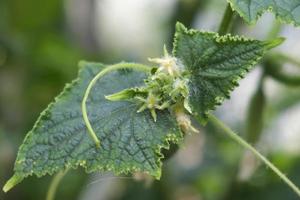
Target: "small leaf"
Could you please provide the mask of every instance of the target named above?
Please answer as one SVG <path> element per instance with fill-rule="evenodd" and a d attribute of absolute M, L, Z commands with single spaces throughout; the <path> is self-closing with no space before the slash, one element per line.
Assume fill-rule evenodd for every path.
<path fill-rule="evenodd" d="M 225 98 L 229 98 L 231 92 L 238 84 L 238 82 L 262 57 L 268 49 L 272 48 L 282 43 L 283 39 L 279 38 L 269 42 L 265 42 L 249 39 L 243 37 L 227 35 L 220 36 L 216 33 L 210 32 L 203 32 L 195 30 L 187 30 L 182 24 L 178 23 L 175 37 L 173 53 L 177 58 L 181 60 L 183 64 L 189 72 L 189 101 L 193 114 L 197 116 L 204 124 L 206 121 L 206 116 L 210 110 L 214 109 L 216 105 L 220 105 Z"/>
<path fill-rule="evenodd" d="M 129 89 L 125 89 L 116 93 L 108 95 L 105 96 L 106 99 L 112 101 L 117 101 L 133 99 L 136 96 L 140 94 L 141 95 L 145 93 L 139 91 L 138 88 L 127 88 Z"/>
<path fill-rule="evenodd" d="M 94 142 L 90 137 L 88 133 L 82 117 L 81 106 L 83 95 L 90 80 L 105 66 L 101 64 L 83 62 L 79 74 L 79 78 L 71 84 L 67 85 L 61 94 L 48 107 L 41 115 L 33 128 L 27 135 L 22 145 L 19 150 L 14 170 L 15 174 L 7 184 L 4 189 L 7 191 L 24 178 L 33 174 L 39 177 L 48 174 L 52 174 L 66 168 L 76 168 L 80 166 L 84 167 L 87 172 L 100 171 L 112 171 L 117 174 L 124 173 L 129 173 L 138 171 L 147 173 L 157 178 L 160 178 L 161 172 L 161 159 L 163 156 L 161 153 L 161 148 L 169 149 L 169 141 L 178 142 L 182 137 L 175 120 L 167 110 L 158 112 L 158 118 L 156 124 L 153 120 L 149 110 L 137 114 L 137 105 L 131 102 L 125 101 L 112 102 L 105 99 L 105 95 L 112 94 L 126 88 L 136 87 L 142 85 L 145 75 L 139 72 L 128 71 L 118 71 L 110 73 L 97 82 L 92 90 L 87 103 L 87 107 L 90 121 L 98 137 L 101 141 L 101 147 L 97 148 Z"/>
<path fill-rule="evenodd" d="M 290 23 L 296 26 L 300 26 L 300 0 L 228 0 L 229 4 L 230 3 L 232 8 L 237 11 L 244 20 L 251 24 L 255 23 L 262 14 L 266 11 L 270 11 L 274 13 L 278 19 L 279 19 L 283 22 L 288 23 Z"/>

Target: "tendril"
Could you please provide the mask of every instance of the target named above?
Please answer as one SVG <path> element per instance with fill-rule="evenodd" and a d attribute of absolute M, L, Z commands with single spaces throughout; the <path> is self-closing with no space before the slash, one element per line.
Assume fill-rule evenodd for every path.
<path fill-rule="evenodd" d="M 300 190 L 293 182 L 270 161 L 263 155 L 246 141 L 238 135 L 233 131 L 226 125 L 212 114 L 209 114 L 209 118 L 211 122 L 222 130 L 232 139 L 238 143 L 243 147 L 249 150 L 250 151 L 261 161 L 268 167 L 279 177 L 283 180 L 285 184 L 287 184 L 300 198 Z"/>
<path fill-rule="evenodd" d="M 100 141 L 97 136 L 94 130 L 93 129 L 88 117 L 86 102 L 87 102 L 90 92 L 92 88 L 98 80 L 104 76 L 105 75 L 113 71 L 121 69 L 131 69 L 148 73 L 151 71 L 151 67 L 142 64 L 134 63 L 119 63 L 117 64 L 111 65 L 107 67 L 102 70 L 97 74 L 95 76 L 90 82 L 87 87 L 84 94 L 81 106 L 82 111 L 83 119 L 88 130 L 88 132 L 91 137 L 94 141 L 98 149 L 99 147 L 100 149 Z"/>

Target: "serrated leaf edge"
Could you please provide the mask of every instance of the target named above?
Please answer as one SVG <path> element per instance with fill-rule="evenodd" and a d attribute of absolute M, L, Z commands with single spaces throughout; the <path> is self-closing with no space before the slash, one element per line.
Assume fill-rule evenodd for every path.
<path fill-rule="evenodd" d="M 65 163 L 65 169 L 77 169 L 79 166 L 84 168 L 87 173 L 90 173 L 94 171 L 111 171 L 117 175 L 124 174 L 129 174 L 137 172 L 142 172 L 154 176 L 158 180 L 160 179 L 161 175 L 162 160 L 165 156 L 161 153 L 162 149 L 170 150 L 170 142 L 178 145 L 183 139 L 183 135 L 181 131 L 179 126 L 177 125 L 178 130 L 180 134 L 180 137 L 178 137 L 172 132 L 167 134 L 163 140 L 163 145 L 157 145 L 154 150 L 158 157 L 156 161 L 158 165 L 158 170 L 154 174 L 149 171 L 143 171 L 142 169 L 135 167 L 129 167 L 123 170 L 119 170 L 111 165 L 106 165 L 99 167 L 95 169 L 87 170 L 86 161 L 84 160 L 80 160 L 74 164 L 70 163 Z M 41 121 L 45 116 L 49 115 L 49 112 L 54 105 L 54 104 L 58 102 L 61 97 L 65 96 L 68 91 L 80 81 L 80 76 L 79 76 L 87 63 L 91 64 L 92 63 L 98 65 L 100 69 L 106 66 L 101 63 L 96 63 L 84 61 L 79 61 L 79 68 L 78 77 L 71 82 L 66 84 L 63 90 L 54 99 L 47 107 L 44 111 L 41 112 L 38 118 L 33 127 L 26 135 L 19 149 L 19 153 L 23 147 L 27 144 L 23 143 L 28 139 L 34 130 L 40 125 Z M 62 169 L 56 168 L 51 168 L 51 171 L 44 172 L 40 173 L 36 173 L 32 171 L 24 176 L 22 173 L 15 172 L 11 178 L 7 181 L 3 188 L 4 191 L 6 192 L 22 181 L 25 178 L 29 176 L 36 175 L 37 178 L 47 175 L 52 175 Z M 15 160 L 15 165 L 16 165 L 23 160 L 17 158 L 21 155 L 18 153 L 16 161 Z"/>
<path fill-rule="evenodd" d="M 204 35 L 212 36 L 218 42 L 225 42 L 229 39 L 232 39 L 232 41 L 257 41 L 257 40 L 243 36 L 244 35 L 234 35 L 234 36 L 229 33 L 221 36 L 216 32 L 209 31 L 205 30 L 189 29 L 186 28 L 182 23 L 178 22 L 176 24 L 176 30 L 173 43 L 173 48 L 172 55 L 176 57 L 177 39 L 180 33 L 182 34 L 193 35 L 199 33 L 203 34 Z"/>
<path fill-rule="evenodd" d="M 299 24 L 294 20 L 290 20 L 284 19 L 276 12 L 272 10 L 274 10 L 273 6 L 269 6 L 269 7 L 264 9 L 257 13 L 257 16 L 256 14 L 255 18 L 250 19 L 250 16 L 249 19 L 251 20 L 248 20 L 248 16 L 238 8 L 232 0 L 227 0 L 227 1 L 230 5 L 233 11 L 235 11 L 250 25 L 254 25 L 264 13 L 269 12 L 273 13 L 274 14 L 276 19 L 281 23 L 288 24 L 290 24 L 296 27 L 298 27 L 300 26 L 300 22 Z"/>
<path fill-rule="evenodd" d="M 222 104 L 226 99 L 230 99 L 230 94 L 234 89 L 236 87 L 239 86 L 239 82 L 258 62 L 263 56 L 266 52 L 266 51 L 279 45 L 284 41 L 284 38 L 276 38 L 276 39 L 268 41 L 266 41 L 262 43 L 263 49 L 262 55 L 258 57 L 252 62 L 246 66 L 245 65 L 245 69 L 242 70 L 240 75 L 238 75 L 234 76 L 232 82 L 231 82 L 235 87 L 233 87 L 229 88 L 226 94 L 226 97 L 221 97 L 219 96 L 215 97 L 214 101 L 214 105 L 211 109 L 204 113 L 206 119 L 203 119 L 197 112 L 193 112 L 195 118 L 197 118 L 201 123 L 201 124 L 205 125 L 207 121 L 207 116 L 211 111 L 215 110 L 217 106 Z M 220 36 L 218 33 L 209 31 L 205 31 L 193 29 L 187 29 L 182 23 L 178 22 L 176 24 L 176 30 L 173 45 L 173 56 L 177 57 L 176 52 L 178 40 L 179 35 L 182 34 L 192 35 L 201 33 L 202 34 L 210 36 L 213 36 L 216 42 L 221 43 L 229 41 L 227 40 L 234 41 L 241 41 L 245 42 L 254 41 L 258 41 L 251 38 L 247 38 L 243 36 L 233 36 L 230 34 L 228 34 Z"/>

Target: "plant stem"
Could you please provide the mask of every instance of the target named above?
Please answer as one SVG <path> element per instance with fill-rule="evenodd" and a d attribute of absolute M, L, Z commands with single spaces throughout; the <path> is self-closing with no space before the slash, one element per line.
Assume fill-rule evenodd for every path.
<path fill-rule="evenodd" d="M 299 86 L 300 84 L 300 76 L 293 76 L 286 74 L 282 72 L 277 71 L 275 72 L 269 72 L 268 75 L 270 76 L 274 79 L 286 85 L 293 86 Z"/>
<path fill-rule="evenodd" d="M 246 121 L 246 137 L 247 141 L 253 144 L 257 143 L 257 141 L 259 138 L 262 132 L 263 128 L 263 117 L 266 100 L 265 97 L 266 99 L 263 89 L 263 85 L 264 79 L 266 75 L 266 69 L 262 67 L 262 72 L 257 89 L 256 90 L 250 101 L 250 104 L 248 110 L 248 115 Z M 281 30 L 281 24 L 278 20 L 274 20 L 273 24 L 271 28 L 267 34 L 267 39 L 275 39 L 278 35 Z"/>
<path fill-rule="evenodd" d="M 62 179 L 66 174 L 68 171 L 68 169 L 66 169 L 66 170 L 58 172 L 54 177 L 52 180 L 47 193 L 46 200 L 53 200 L 55 199 L 55 195 L 57 190 L 57 188 Z"/>
<path fill-rule="evenodd" d="M 252 144 L 256 144 L 259 139 L 263 129 L 264 121 L 264 113 L 266 100 L 263 88 L 263 84 L 265 75 L 265 72 L 263 71 L 260 77 L 259 83 L 255 92 L 251 98 L 250 101 L 248 108 L 246 122 L 246 126 L 245 130 L 246 136 L 246 140 Z"/>
<path fill-rule="evenodd" d="M 265 59 L 264 64 L 265 70 L 268 76 L 272 77 L 273 79 L 278 81 L 284 84 L 291 86 L 299 86 L 300 84 L 300 75 L 298 74 L 289 74 L 283 71 L 282 69 L 283 67 L 281 61 L 277 61 L 273 59 L 267 58 L 269 59 Z"/>
<path fill-rule="evenodd" d="M 228 3 L 225 11 L 221 22 L 219 27 L 218 32 L 221 35 L 223 35 L 229 32 L 229 30 L 232 24 L 232 21 L 234 13 L 232 9 L 231 8 L 230 3 L 229 5 Z"/>
<path fill-rule="evenodd" d="M 273 164 L 264 156 L 260 153 L 252 146 L 248 143 L 242 138 L 238 135 L 221 121 L 213 115 L 211 114 L 209 114 L 209 118 L 212 123 L 216 126 L 221 129 L 232 139 L 238 143 L 245 148 L 249 150 L 259 159 L 263 162 L 276 174 L 296 193 L 300 198 L 300 191 L 298 187 L 285 175 Z"/>
<path fill-rule="evenodd" d="M 288 55 L 280 53 L 273 53 L 275 54 L 271 54 L 270 59 L 275 59 L 279 60 L 283 62 L 287 62 L 292 64 L 298 67 L 300 67 L 300 60 L 297 59 Z"/>
<path fill-rule="evenodd" d="M 99 148 L 100 146 L 100 141 L 97 136 L 91 125 L 91 124 L 88 118 L 86 103 L 90 92 L 92 88 L 99 79 L 108 73 L 116 70 L 128 68 L 126 69 L 132 69 L 140 71 L 147 73 L 149 73 L 151 69 L 149 66 L 144 65 L 136 63 L 117 63 L 119 64 L 111 65 L 109 66 L 100 71 L 90 82 L 86 90 L 83 98 L 81 107 L 82 111 L 83 118 L 89 133 L 92 138 L 95 142 L 97 147 Z"/>

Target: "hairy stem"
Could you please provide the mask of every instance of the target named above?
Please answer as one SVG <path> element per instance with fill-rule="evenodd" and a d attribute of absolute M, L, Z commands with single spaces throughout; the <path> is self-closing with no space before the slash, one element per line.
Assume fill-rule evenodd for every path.
<path fill-rule="evenodd" d="M 108 73 L 109 73 L 116 70 L 123 69 L 132 69 L 140 71 L 147 73 L 149 73 L 151 69 L 149 66 L 144 65 L 136 63 L 117 63 L 119 64 L 111 65 L 109 66 L 100 71 L 90 82 L 86 90 L 83 98 L 81 107 L 82 111 L 83 118 L 85 123 L 88 130 L 88 132 L 98 148 L 100 147 L 100 141 L 97 136 L 91 125 L 91 124 L 88 118 L 87 109 L 86 103 L 88 99 L 88 97 L 92 88 L 99 79 Z"/>
<path fill-rule="evenodd" d="M 64 176 L 65 176 L 68 171 L 68 169 L 66 169 L 66 170 L 58 172 L 54 177 L 52 180 L 47 193 L 46 200 L 53 200 L 55 199 L 55 195 L 59 184 Z"/>
<path fill-rule="evenodd" d="M 218 32 L 221 35 L 223 35 L 229 32 L 230 28 L 231 27 L 234 14 L 233 10 L 232 10 L 230 5 L 228 3 L 225 11 L 221 22 L 219 27 Z"/>
<path fill-rule="evenodd" d="M 264 156 L 260 153 L 252 146 L 248 143 L 242 138 L 238 135 L 221 121 L 213 115 L 211 114 L 209 114 L 209 118 L 212 123 L 216 126 L 221 129 L 232 139 L 238 143 L 245 148 L 251 151 L 257 158 L 263 162 L 289 186 L 300 198 L 300 191 L 298 187 L 285 175 L 273 164 Z"/>

